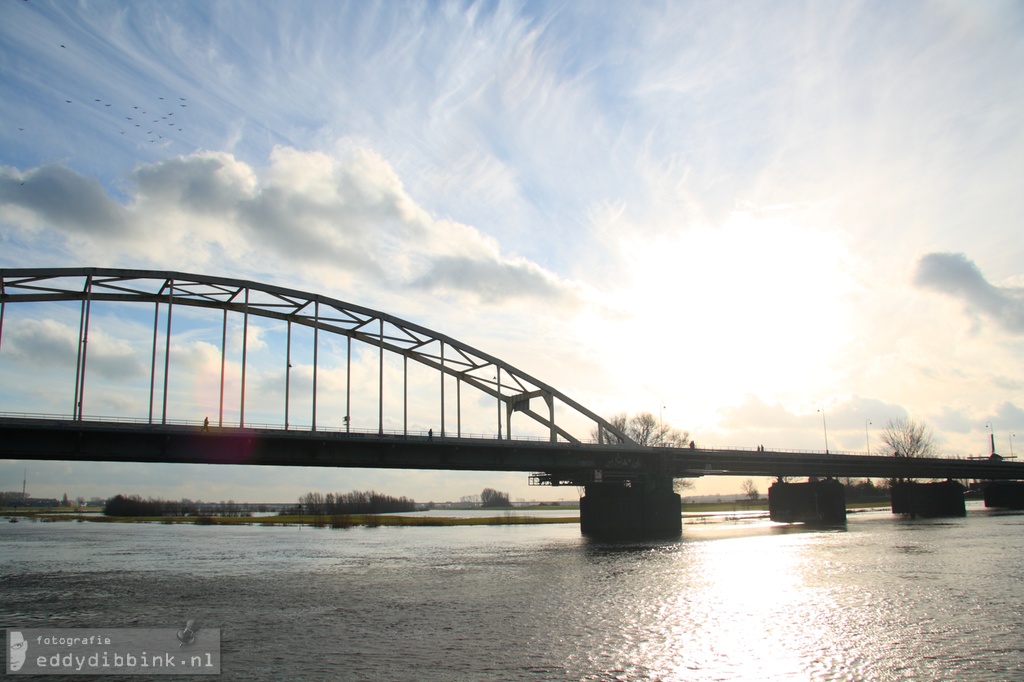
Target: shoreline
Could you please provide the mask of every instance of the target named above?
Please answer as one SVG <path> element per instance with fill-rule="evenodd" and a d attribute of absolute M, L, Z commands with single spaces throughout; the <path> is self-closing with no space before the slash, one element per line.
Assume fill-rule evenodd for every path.
<path fill-rule="evenodd" d="M 210 525 L 308 526 L 337 528 L 366 527 L 430 527 L 480 525 L 533 525 L 553 523 L 580 523 L 579 506 L 556 507 L 574 516 L 534 516 L 493 509 L 493 516 L 408 516 L 401 513 L 387 514 L 276 514 L 269 516 L 106 516 L 96 510 L 84 513 L 67 508 L 3 509 L 0 513 L 9 522 L 27 521 L 37 523 L 79 522 L 100 523 L 144 523 Z M 708 520 L 731 514 L 767 516 L 769 507 L 764 500 L 754 503 L 709 503 L 683 504 L 682 513 L 691 523 L 702 518 Z M 890 507 L 888 502 L 858 502 L 846 505 L 848 514 Z M 529 510 L 551 510 L 551 507 L 536 507 Z"/>
<path fill-rule="evenodd" d="M 579 523 L 579 516 L 553 517 L 542 517 L 523 515 L 483 516 L 477 517 L 416 517 L 386 514 L 382 515 L 364 514 L 338 515 L 280 515 L 256 517 L 248 516 L 223 517 L 219 516 L 171 516 L 151 517 L 131 516 L 121 517 L 69 512 L 31 511 L 5 511 L 1 513 L 10 522 L 26 521 L 47 523 L 68 522 L 112 523 L 147 523 L 167 525 L 187 524 L 198 525 L 303 526 L 339 528 L 362 527 L 427 527 L 497 525 L 523 525 Z"/>
<path fill-rule="evenodd" d="M 146 523 L 168 525 L 188 524 L 210 526 L 214 525 L 283 526 L 302 526 L 336 528 L 367 527 L 427 527 L 529 525 L 579 523 L 579 515 L 555 517 L 505 514 L 488 516 L 455 517 L 437 516 L 407 516 L 400 514 L 378 514 L 316 515 L 282 514 L 267 516 L 159 516 L 155 517 L 133 516 L 107 516 L 97 512 L 85 513 L 67 509 L 36 508 L 23 510 L 7 509 L 0 512 L 12 524 L 20 521 L 33 522 Z M 682 504 L 682 513 L 692 521 L 703 517 L 712 518 L 731 513 L 768 513 L 767 504 L 763 501 L 751 504 L 721 503 Z M 888 507 L 888 502 L 859 502 L 846 505 L 849 514 Z M 569 512 L 579 508 L 567 507 L 565 511 Z"/>

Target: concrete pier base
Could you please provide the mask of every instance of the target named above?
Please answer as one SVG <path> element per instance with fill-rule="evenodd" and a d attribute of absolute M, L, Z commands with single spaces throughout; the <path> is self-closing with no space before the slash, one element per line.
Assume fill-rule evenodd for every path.
<path fill-rule="evenodd" d="M 659 480 L 627 486 L 616 483 L 593 483 L 585 486 L 585 495 L 580 500 L 580 518 L 581 532 L 586 536 L 597 539 L 630 540 L 677 538 L 682 533 L 681 514 L 681 497 L 672 490 L 672 479 Z"/>
<path fill-rule="evenodd" d="M 769 488 L 769 513 L 772 521 L 787 523 L 802 522 L 806 523 L 837 524 L 846 523 L 845 489 L 838 481 L 831 479 L 803 483 L 790 483 L 776 482 Z"/>
<path fill-rule="evenodd" d="M 1018 481 L 992 481 L 983 486 L 984 504 L 985 508 L 999 508 L 1017 510 L 1024 509 L 1024 482 Z"/>
<path fill-rule="evenodd" d="M 891 504 L 893 514 L 906 514 L 912 517 L 945 517 L 966 516 L 964 495 L 965 487 L 956 481 L 947 480 L 941 482 L 923 483 L 900 481 L 893 484 L 891 488 Z"/>

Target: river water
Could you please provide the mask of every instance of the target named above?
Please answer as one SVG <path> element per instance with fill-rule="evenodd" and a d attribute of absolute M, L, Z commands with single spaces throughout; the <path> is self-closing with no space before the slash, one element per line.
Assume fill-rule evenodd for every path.
<path fill-rule="evenodd" d="M 75 523 L 0 523 L 0 625 L 7 627 L 179 627 L 186 620 L 221 630 L 222 680 L 1024 680 L 1024 515 L 994 513 L 970 505 L 966 519 L 908 520 L 883 512 L 851 513 L 846 529 L 814 530 L 753 519 L 685 525 L 681 542 L 598 544 L 581 537 L 577 525 L 323 529 L 290 527 Z"/>

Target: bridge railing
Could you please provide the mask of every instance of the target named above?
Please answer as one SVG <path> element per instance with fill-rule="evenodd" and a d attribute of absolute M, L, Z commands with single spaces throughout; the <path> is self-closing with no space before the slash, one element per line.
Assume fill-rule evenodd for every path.
<path fill-rule="evenodd" d="M 281 423 L 260 423 L 247 420 L 243 427 L 237 422 L 226 421 L 220 426 L 211 423 L 209 429 L 222 430 L 243 428 L 247 431 L 289 431 L 297 433 L 366 436 L 384 436 L 400 438 L 420 438 L 426 440 L 433 438 L 443 438 L 447 440 L 479 440 L 511 442 L 531 442 L 549 444 L 549 440 L 543 436 L 515 435 L 511 439 L 493 434 L 478 434 L 470 433 L 459 436 L 436 432 L 395 429 L 378 430 L 374 429 L 346 428 L 342 426 L 319 426 L 313 431 L 310 424 L 290 423 L 287 427 Z M 87 423 L 101 423 L 140 426 L 160 426 L 164 425 L 202 428 L 205 421 L 197 419 L 177 419 L 169 418 L 164 421 L 152 420 L 146 417 L 127 417 L 103 415 L 85 415 L 80 418 L 67 414 L 21 412 L 0 412 L 0 419 L 19 419 L 44 420 L 64 424 Z M 598 444 L 595 440 L 588 444 Z"/>
<path fill-rule="evenodd" d="M 718 446 L 702 447 L 698 448 L 703 452 L 720 452 L 724 453 L 743 452 L 770 454 L 800 454 L 858 456 L 894 456 L 891 452 L 879 450 L 869 453 L 862 451 L 851 451 L 831 449 L 827 451 L 808 449 L 774 449 L 759 451 L 757 447 L 741 446 Z M 957 453 L 951 454 L 941 454 L 932 458 L 937 459 L 970 460 L 988 459 L 988 456 L 963 455 Z M 1009 456 L 1003 459 L 1011 459 Z"/>
<path fill-rule="evenodd" d="M 823 450 L 807 449 L 795 449 L 791 448 L 783 449 L 777 449 L 775 448 L 759 451 L 758 446 L 730 446 L 702 446 L 698 449 L 705 452 L 749 452 L 755 454 L 762 452 L 765 454 L 777 453 L 788 454 L 823 454 L 846 455 L 866 455 L 865 451 L 852 451 L 829 449 L 826 454 Z"/>
<path fill-rule="evenodd" d="M 470 441 L 499 441 L 497 434 L 481 434 L 469 433 L 459 436 L 435 432 L 394 429 L 377 430 L 373 429 L 346 428 L 342 426 L 319 426 L 313 431 L 310 424 L 291 423 L 286 427 L 281 423 L 256 423 L 247 421 L 244 426 L 245 430 L 260 431 L 287 431 L 310 434 L 329 434 L 333 436 L 383 436 L 397 438 L 440 439 Z M 164 422 L 150 420 L 146 417 L 126 417 L 103 415 L 87 415 L 78 420 L 73 415 L 64 414 L 0 411 L 0 419 L 20 419 L 45 420 L 67 424 L 83 421 L 87 422 L 142 426 L 158 426 L 165 425 L 202 429 L 204 420 L 192 419 L 168 419 Z M 811 449 L 774 449 L 761 451 L 758 446 L 702 446 L 695 449 L 702 454 L 713 453 L 732 454 L 732 453 L 813 455 L 864 456 L 868 454 L 863 451 L 830 450 L 826 453 Z M 499 439 L 506 442 L 550 444 L 547 438 L 540 436 L 518 435 L 509 440 L 508 436 Z M 988 458 L 958 454 L 948 454 L 937 457 L 941 459 L 964 460 Z M 211 425 L 212 429 L 240 429 L 238 422 L 225 422 L 221 427 Z M 596 440 L 581 441 L 586 445 L 600 445 Z M 671 450 L 685 453 L 689 448 L 677 448 Z M 874 452 L 872 456 L 886 456 L 881 452 Z"/>

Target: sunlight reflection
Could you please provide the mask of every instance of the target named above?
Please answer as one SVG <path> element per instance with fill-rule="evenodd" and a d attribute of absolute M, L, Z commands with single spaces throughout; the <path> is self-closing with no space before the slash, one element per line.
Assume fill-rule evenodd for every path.
<path fill-rule="evenodd" d="M 808 584 L 807 575 L 821 569 L 811 565 L 813 553 L 807 551 L 807 545 L 815 543 L 815 534 L 779 535 L 773 534 L 697 543 L 687 547 L 686 569 L 676 576 L 670 593 L 652 613 L 647 625 L 641 653 L 645 665 L 673 679 L 685 679 L 705 670 L 730 671 L 733 679 L 806 679 L 819 676 L 823 670 L 808 670 L 808 657 L 822 663 L 831 679 L 844 679 L 843 664 L 839 661 L 822 662 L 830 649 L 829 616 L 831 603 L 827 593 Z M 809 657 L 808 651 L 818 650 Z"/>

